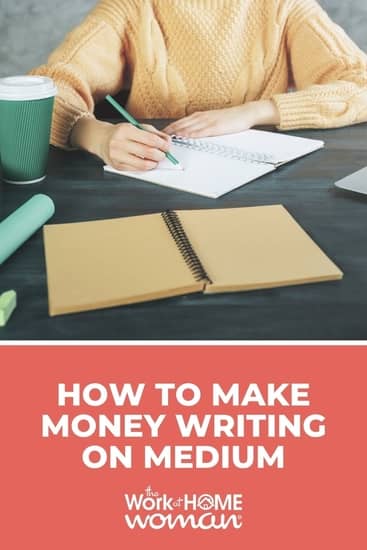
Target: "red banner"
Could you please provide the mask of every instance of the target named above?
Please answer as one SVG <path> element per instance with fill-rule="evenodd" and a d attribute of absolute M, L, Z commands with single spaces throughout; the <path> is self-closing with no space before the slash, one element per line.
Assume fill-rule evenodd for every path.
<path fill-rule="evenodd" d="M 1 347 L 2 497 L 3 506 L 0 545 L 7 549 L 116 549 L 212 547 L 292 550 L 366 548 L 364 493 L 366 489 L 364 446 L 365 420 L 366 347 L 227 347 L 223 346 L 61 347 Z"/>

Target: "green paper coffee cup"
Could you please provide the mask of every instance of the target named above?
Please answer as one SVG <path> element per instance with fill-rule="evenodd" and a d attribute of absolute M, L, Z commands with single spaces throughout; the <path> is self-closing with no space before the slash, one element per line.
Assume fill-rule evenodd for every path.
<path fill-rule="evenodd" d="M 48 77 L 34 76 L 15 76 L 0 79 L 0 160 L 2 179 L 8 183 L 23 184 L 36 183 L 46 178 L 46 170 L 48 157 L 51 125 L 54 100 L 57 90 L 52 80 Z"/>

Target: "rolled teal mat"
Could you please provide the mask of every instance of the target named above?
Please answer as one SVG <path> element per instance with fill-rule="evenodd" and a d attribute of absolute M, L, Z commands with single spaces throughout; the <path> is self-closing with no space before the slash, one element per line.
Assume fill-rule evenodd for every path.
<path fill-rule="evenodd" d="M 0 223 L 0 265 L 12 254 L 29 238 L 51 218 L 55 211 L 55 207 L 51 198 L 43 194 L 35 195 Z"/>

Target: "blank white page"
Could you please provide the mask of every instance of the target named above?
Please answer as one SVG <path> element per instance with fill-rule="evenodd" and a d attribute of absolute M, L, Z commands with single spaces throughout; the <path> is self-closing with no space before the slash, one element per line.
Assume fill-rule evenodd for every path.
<path fill-rule="evenodd" d="M 169 170 L 165 168 L 167 161 L 164 167 L 145 172 L 133 171 L 119 171 L 109 166 L 104 167 L 105 171 L 120 174 L 168 187 L 213 198 L 217 198 L 240 186 L 274 170 L 274 166 L 270 164 L 253 163 L 219 156 L 209 153 L 187 149 L 173 144 L 170 151 L 180 162 L 185 170 Z"/>
<path fill-rule="evenodd" d="M 164 186 L 213 198 L 217 198 L 261 176 L 270 172 L 280 165 L 324 147 L 324 142 L 317 140 L 296 137 L 274 132 L 268 132 L 257 130 L 250 130 L 240 133 L 221 136 L 186 140 L 182 138 L 182 145 L 172 144 L 171 151 L 185 169 L 180 170 L 165 159 L 155 170 L 144 172 L 118 171 L 110 166 L 105 166 L 105 171 L 128 176 Z M 260 162 L 251 162 L 245 159 L 247 154 Z"/>

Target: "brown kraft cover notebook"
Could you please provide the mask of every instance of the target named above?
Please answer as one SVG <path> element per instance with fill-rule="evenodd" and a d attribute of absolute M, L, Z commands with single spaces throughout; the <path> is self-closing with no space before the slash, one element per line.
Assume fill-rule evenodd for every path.
<path fill-rule="evenodd" d="M 281 205 L 222 209 L 170 211 L 162 213 L 106 220 L 44 226 L 44 236 L 50 316 L 116 306 L 198 292 L 211 293 L 232 292 L 342 279 L 343 274 Z"/>

